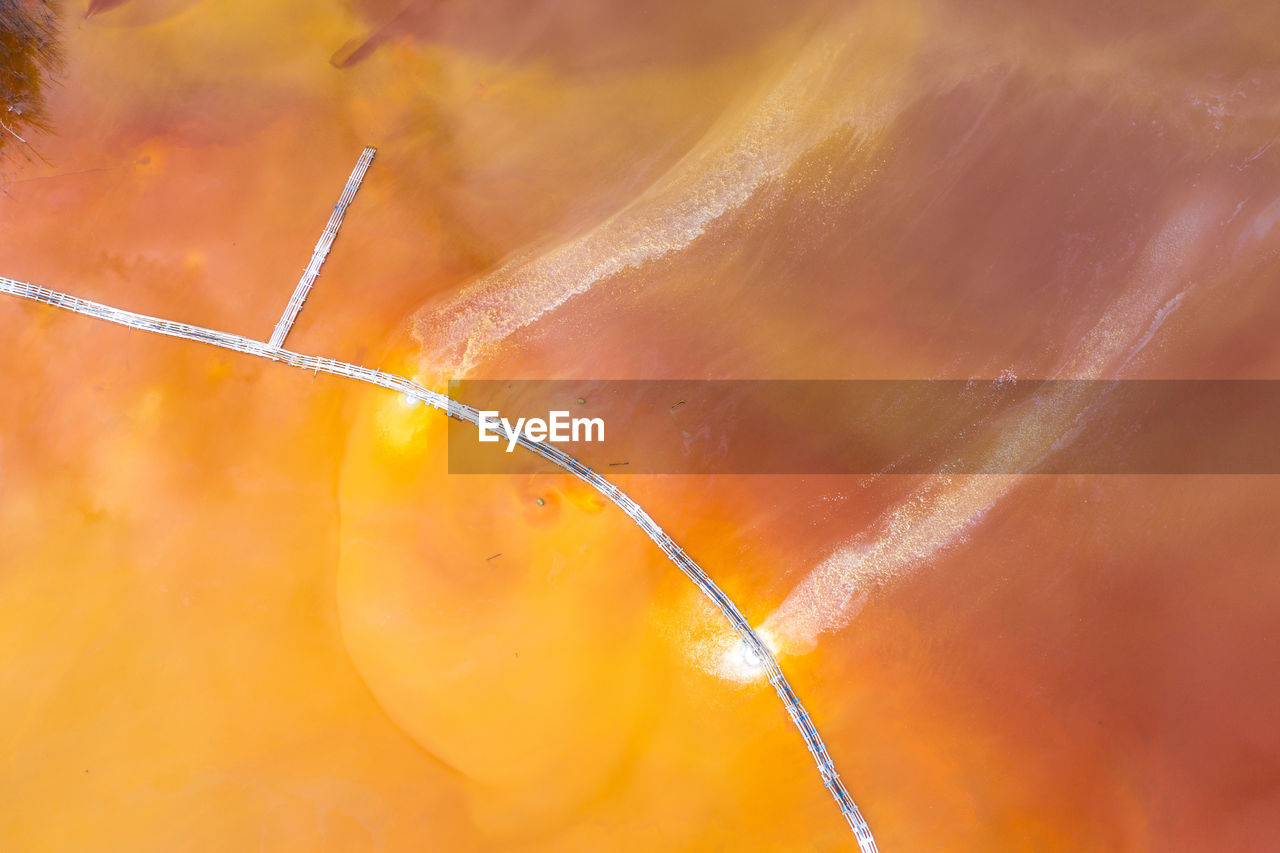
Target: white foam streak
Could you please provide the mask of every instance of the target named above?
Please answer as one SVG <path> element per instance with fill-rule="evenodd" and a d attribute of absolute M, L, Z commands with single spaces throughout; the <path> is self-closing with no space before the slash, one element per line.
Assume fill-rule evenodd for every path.
<path fill-rule="evenodd" d="M 842 629 L 856 614 L 870 591 L 887 581 L 924 566 L 958 541 L 1021 481 L 1017 475 L 970 475 L 939 478 L 887 513 L 875 526 L 837 549 L 802 580 L 764 624 L 785 652 L 805 652 L 813 647 L 821 633 Z M 1067 357 L 1055 378 L 1118 377 L 1153 339 L 1167 318 L 1180 306 L 1192 286 L 1185 281 L 1189 270 L 1202 253 L 1205 233 L 1222 206 L 1203 197 L 1183 206 L 1148 243 L 1127 290 L 1104 314 Z M 987 468 L 998 471 L 1025 470 L 1050 453 L 1067 446 L 1082 427 L 1090 404 L 1078 385 L 1053 385 L 1006 416 L 1010 422 Z"/>
<path fill-rule="evenodd" d="M 513 259 L 434 310 L 426 309 L 415 318 L 414 331 L 424 355 L 424 370 L 462 378 L 503 341 L 599 283 L 684 250 L 773 181 L 781 179 L 804 154 L 842 130 L 853 128 L 864 140 L 883 128 L 896 110 L 889 107 L 895 85 L 884 79 L 876 86 L 860 86 L 850 76 L 852 29 L 831 26 L 812 39 L 763 94 L 725 117 L 665 175 L 634 200 L 596 226 L 535 256 Z"/>

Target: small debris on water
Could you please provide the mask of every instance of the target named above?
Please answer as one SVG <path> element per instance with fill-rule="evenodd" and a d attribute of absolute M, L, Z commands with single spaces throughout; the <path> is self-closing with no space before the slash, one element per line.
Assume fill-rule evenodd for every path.
<path fill-rule="evenodd" d="M 579 404 L 585 404 L 586 402 L 585 398 L 580 397 L 576 399 Z"/>
<path fill-rule="evenodd" d="M 499 552 L 487 558 L 486 557 L 486 562 L 492 561 L 493 560 L 502 555 L 502 552 Z"/>
<path fill-rule="evenodd" d="M 614 462 L 608 463 L 612 467 L 621 466 L 625 466 L 629 465 L 629 461 L 625 461 L 621 462 Z"/>
<path fill-rule="evenodd" d="M 540 497 L 536 499 L 539 506 L 545 506 L 545 499 L 541 497 Z"/>
<path fill-rule="evenodd" d="M 674 410 L 686 404 L 686 400 L 681 400 L 676 403 L 669 408 L 672 410 Z"/>

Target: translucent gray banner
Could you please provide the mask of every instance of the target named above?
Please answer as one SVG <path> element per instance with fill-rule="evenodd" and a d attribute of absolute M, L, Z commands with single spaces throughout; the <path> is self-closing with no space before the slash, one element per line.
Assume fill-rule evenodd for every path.
<path fill-rule="evenodd" d="M 452 474 L 556 472 L 555 465 L 515 445 L 513 434 L 550 443 L 604 474 L 1271 474 L 1280 473 L 1280 380 L 1165 380 L 1161 381 L 1001 380 L 714 381 L 522 381 L 466 380 L 450 383 L 451 399 L 494 414 L 483 437 L 475 424 L 450 420 L 448 456 Z"/>

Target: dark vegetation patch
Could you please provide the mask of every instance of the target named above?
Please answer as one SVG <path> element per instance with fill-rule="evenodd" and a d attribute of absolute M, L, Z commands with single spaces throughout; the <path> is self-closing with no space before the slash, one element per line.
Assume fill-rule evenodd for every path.
<path fill-rule="evenodd" d="M 32 130 L 48 130 L 43 111 L 49 76 L 59 65 L 58 22 L 55 4 L 46 0 L 0 0 L 0 128 L 0 153 L 7 153 L 9 146 L 26 147 L 25 135 Z"/>

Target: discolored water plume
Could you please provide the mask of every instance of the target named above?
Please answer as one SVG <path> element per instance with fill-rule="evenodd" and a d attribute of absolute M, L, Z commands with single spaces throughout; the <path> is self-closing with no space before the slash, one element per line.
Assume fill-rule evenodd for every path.
<path fill-rule="evenodd" d="M 39 311 L 3 311 L 9 392 L 0 408 L 0 556 L 9 669 L 3 744 L 11 812 L 0 845 L 11 849 L 171 849 L 197 837 L 223 849 L 847 849 L 849 841 L 769 690 L 706 676 L 703 669 L 759 680 L 761 666 L 665 563 L 628 520 L 558 479 L 447 477 L 429 414 L 326 380 Z M 901 94 L 905 105 L 859 154 L 840 131 L 688 245 L 583 293 L 512 336 L 477 373 L 774 377 L 1048 376 L 1131 286 L 1144 250 L 1181 205 L 1197 228 L 1185 190 L 1234 175 L 1221 203 L 1246 206 L 1191 275 L 1130 304 L 1106 334 L 1139 347 L 1130 375 L 1277 376 L 1277 295 L 1276 3 L 945 0 L 894 6 L 875 27 L 891 35 L 927 23 L 921 46 L 844 74 L 848 94 Z M 582 0 L 595 25 L 575 34 L 546 19 L 575 4 L 442 2 L 433 20 L 397 29 L 338 74 L 328 58 L 352 34 L 377 32 L 404 5 L 394 0 L 193 3 L 184 16 L 153 25 L 177 0 L 132 0 L 82 21 L 83 1 L 65 6 L 66 85 L 48 89 L 53 135 L 21 134 L 77 177 L 6 185 L 4 269 L 138 309 L 265 337 L 332 202 L 330 187 L 363 141 L 387 143 L 367 199 L 298 329 L 316 349 L 368 364 L 380 335 L 429 299 L 438 306 L 509 259 L 556 248 L 602 224 L 778 82 L 802 38 L 762 24 L 796 3 L 689 3 L 689 32 L 636 25 L 639 12 L 675 4 Z M 1277 831 L 1265 778 L 1275 749 L 1275 487 L 1267 478 L 1034 477 L 921 564 L 813 657 L 782 661 L 887 850 L 1264 850 Z M 873 541 L 909 484 L 906 480 L 634 478 L 637 497 L 757 620 L 859 528 Z M 934 483 L 938 526 L 984 503 L 955 478 Z M 723 16 L 724 40 L 696 23 L 708 8 Z M 78 173 L 119 158 L 148 168 Z"/>
<path fill-rule="evenodd" d="M 494 0 L 485 4 L 451 0 L 354 0 L 351 5 L 371 26 L 369 34 L 349 40 L 330 60 L 338 67 L 349 67 L 366 60 L 385 44 L 401 41 L 440 45 L 513 63 L 547 63 L 562 71 L 599 71 L 672 63 L 694 63 L 756 47 L 815 8 L 828 5 L 820 0 L 798 0 L 785 4 L 751 0 L 704 0 L 693 5 L 682 0 L 654 0 L 644 3 L 593 0 Z"/>
<path fill-rule="evenodd" d="M 202 0 L 90 0 L 83 14 L 84 19 L 93 23 L 103 22 L 110 26 L 136 28 L 169 18 Z"/>
<path fill-rule="evenodd" d="M 89 4 L 85 12 L 85 17 L 90 17 L 97 14 L 109 11 L 125 4 L 129 0 L 90 0 Z"/>
<path fill-rule="evenodd" d="M 45 95 L 49 76 L 58 68 L 59 58 L 56 9 L 46 0 L 0 0 L 0 132 L 0 152 L 5 152 L 6 146 L 19 145 L 31 148 L 24 135 L 33 130 L 48 130 L 48 124 L 44 115 Z"/>
<path fill-rule="evenodd" d="M 534 327 L 570 300 L 613 280 L 648 289 L 662 278 L 658 263 L 700 264 L 682 259 L 714 231 L 728 244 L 709 250 L 741 254 L 744 240 L 766 240 L 774 215 L 763 197 L 774 195 L 790 200 L 795 187 L 823 183 L 821 164 L 843 176 L 858 171 L 872 184 L 883 150 L 918 131 L 906 117 L 955 91 L 989 91 L 988 108 L 1026 110 L 1028 91 L 1060 93 L 1068 110 L 1083 102 L 1113 104 L 1200 145 L 1220 147 L 1225 134 L 1265 146 L 1274 116 L 1267 107 L 1278 82 L 1269 75 L 1233 80 L 1220 73 L 1200 74 L 1161 58 L 1162 43 L 1139 40 L 1100 44 L 1085 34 L 1068 30 L 1055 40 L 1024 31 L 1024 21 L 993 14 L 989 6 L 970 16 L 949 8 L 898 6 L 889 13 L 871 3 L 851 13 L 828 15 L 816 35 L 774 47 L 783 57 L 769 74 L 743 84 L 743 97 L 662 177 L 640 192 L 620 199 L 609 215 L 578 223 L 516 254 L 466 287 L 423 308 L 412 323 L 423 350 L 423 371 L 459 376 L 495 355 L 504 343 L 525 342 Z M 890 240 L 914 233 L 963 177 L 922 180 L 918 179 L 849 226 L 857 233 L 891 223 Z M 959 151 L 981 124 L 982 114 L 951 143 Z M 835 158 L 822 147 L 848 135 Z M 969 261 L 967 257 L 948 259 L 952 269 Z M 1054 247 L 1047 240 L 1041 262 Z M 926 176 L 940 167 L 928 162 Z M 1020 250 L 1002 247 L 1011 258 Z M 991 241 L 993 232 L 976 235 Z"/>
<path fill-rule="evenodd" d="M 888 30 L 876 26 L 885 9 L 872 5 L 853 15 L 832 20 L 789 52 L 780 69 L 740 106 L 726 114 L 670 171 L 602 222 L 543 251 L 514 258 L 440 305 L 422 310 L 414 320 L 414 333 L 422 347 L 424 372 L 463 377 L 513 335 L 594 286 L 687 249 L 769 184 L 782 180 L 802 158 L 839 133 L 852 133 L 857 158 L 869 157 L 884 130 L 905 105 L 906 66 L 920 35 L 915 20 Z"/>
<path fill-rule="evenodd" d="M 858 613 L 870 592 L 891 579 L 927 565 L 932 558 L 956 544 L 1022 481 L 1017 475 L 982 474 L 935 478 L 888 511 L 876 525 L 837 550 L 805 577 L 761 626 L 788 652 L 808 652 L 822 633 L 838 630 Z M 1221 192 L 1200 191 L 1192 199 L 1182 203 L 1147 244 L 1126 292 L 1118 298 L 1066 357 L 1055 374 L 1057 378 L 1120 378 L 1184 298 L 1194 275 L 1212 251 L 1213 228 L 1229 208 Z M 1043 459 L 1070 443 L 1099 396 L 1077 384 L 1056 385 L 1002 415 L 1004 433 L 989 458 L 991 471 L 1032 470 Z"/>

